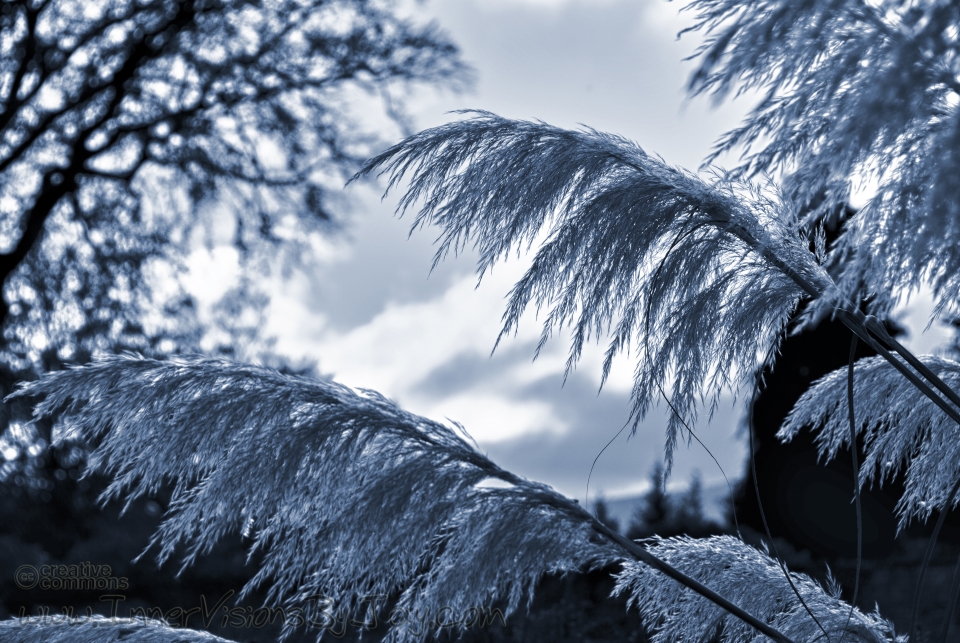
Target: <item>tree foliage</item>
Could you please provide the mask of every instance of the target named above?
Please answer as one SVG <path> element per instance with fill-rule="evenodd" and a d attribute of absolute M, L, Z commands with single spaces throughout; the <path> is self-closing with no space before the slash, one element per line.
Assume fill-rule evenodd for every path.
<path fill-rule="evenodd" d="M 672 518 L 670 500 L 665 488 L 665 474 L 662 464 L 657 460 L 650 475 L 651 487 L 644 496 L 642 503 L 636 510 L 628 529 L 627 536 L 633 539 L 655 535 L 667 535 L 664 531 L 667 527 L 668 519 Z"/>
<path fill-rule="evenodd" d="M 610 512 L 606 502 L 603 498 L 598 498 L 594 504 L 594 515 L 598 521 L 605 525 L 614 531 L 619 531 L 619 524 L 617 519 Z"/>
<path fill-rule="evenodd" d="M 402 121 L 401 93 L 413 83 L 456 83 L 466 72 L 454 46 L 434 27 L 404 20 L 390 2 L 357 0 L 5 0 L 0 7 L 0 279 L 4 286 L 0 320 L 6 322 L 4 359 L 18 368 L 39 365 L 45 351 L 64 359 L 82 359 L 116 346 L 163 354 L 176 348 L 178 338 L 189 343 L 190 311 L 175 294 L 146 291 L 151 260 L 161 256 L 176 264 L 193 241 L 223 227 L 244 261 L 262 270 L 266 252 L 285 247 L 292 258 L 309 247 L 310 237 L 334 217 L 336 192 L 350 169 L 367 155 L 378 131 L 354 116 L 358 101 L 379 105 L 386 117 Z M 162 306 L 182 318 L 165 325 Z"/>
<path fill-rule="evenodd" d="M 704 516 L 702 480 L 698 471 L 694 471 L 687 489 L 681 494 L 668 493 L 666 486 L 665 469 L 658 459 L 650 473 L 651 488 L 643 495 L 641 503 L 636 509 L 625 533 L 628 538 L 636 540 L 655 536 L 668 537 L 684 535 L 696 538 L 723 533 L 722 527 Z"/>

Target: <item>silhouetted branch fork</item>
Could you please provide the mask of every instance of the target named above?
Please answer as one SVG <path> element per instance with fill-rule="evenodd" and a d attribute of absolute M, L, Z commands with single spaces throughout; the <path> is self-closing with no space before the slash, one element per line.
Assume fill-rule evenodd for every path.
<path fill-rule="evenodd" d="M 13 249 L 0 255 L 0 284 L 1 286 L 24 260 L 40 238 L 47 219 L 64 195 L 76 189 L 78 176 L 86 171 L 86 163 L 100 151 L 91 150 L 87 145 L 89 135 L 115 114 L 126 95 L 127 85 L 145 63 L 159 55 L 161 51 L 147 41 L 157 32 L 145 32 L 136 37 L 130 34 L 128 43 L 117 46 L 118 50 L 126 49 L 125 60 L 106 83 L 86 83 L 78 97 L 58 112 L 48 112 L 40 122 L 0 163 L 0 172 L 14 162 L 54 124 L 57 118 L 72 112 L 79 113 L 85 108 L 95 107 L 100 116 L 88 120 L 79 130 L 71 145 L 66 167 L 49 167 L 44 170 L 43 185 L 34 202 L 25 212 L 23 231 Z M 161 26 L 160 30 L 183 29 L 202 11 L 184 0 L 176 5 L 177 9 Z M 8 311 L 6 300 L 0 294 L 0 323 L 6 318 Z M 93 106 L 94 99 L 106 97 L 104 106 Z"/>

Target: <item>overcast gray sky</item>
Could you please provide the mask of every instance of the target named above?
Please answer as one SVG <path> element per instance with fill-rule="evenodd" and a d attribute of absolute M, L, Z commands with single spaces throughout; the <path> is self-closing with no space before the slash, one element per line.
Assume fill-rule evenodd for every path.
<path fill-rule="evenodd" d="M 498 267 L 477 287 L 472 254 L 446 261 L 430 275 L 435 233 L 427 229 L 408 236 L 409 221 L 393 217 L 394 199 L 380 200 L 377 185 L 355 185 L 348 188 L 354 207 L 342 237 L 322 245 L 318 265 L 310 272 L 296 272 L 278 286 L 269 324 L 281 353 L 317 358 L 321 371 L 348 385 L 376 389 L 412 411 L 434 418 L 460 421 L 494 460 L 517 473 L 552 485 L 564 494 L 583 499 L 590 464 L 627 421 L 632 363 L 622 358 L 602 392 L 598 393 L 602 346 L 586 351 L 575 374 L 562 386 L 567 340 L 555 337 L 535 363 L 531 361 L 541 325 L 529 314 L 516 337 L 503 342 L 491 358 L 507 291 L 523 271 L 523 259 Z M 479 75 L 474 90 L 462 95 L 426 93 L 410 103 L 417 128 L 449 122 L 453 109 L 480 108 L 513 118 L 538 119 L 563 127 L 589 126 L 628 137 L 671 163 L 695 169 L 721 133 L 737 124 L 748 105 L 736 104 L 713 108 L 706 99 L 687 100 L 682 87 L 693 63 L 681 61 L 698 46 L 698 34 L 676 35 L 693 17 L 678 14 L 679 5 L 658 0 L 426 0 L 419 9 L 451 34 Z M 665 419 L 658 413 L 644 422 L 633 439 L 622 433 L 597 461 L 590 490 L 613 497 L 644 490 L 653 461 L 663 455 Z M 746 449 L 736 434 L 740 411 L 726 404 L 708 427 L 701 421 L 699 433 L 731 478 L 740 476 Z M 723 480 L 718 468 L 700 446 L 678 451 L 673 480 L 685 485 L 693 469 L 700 469 L 707 484 Z"/>

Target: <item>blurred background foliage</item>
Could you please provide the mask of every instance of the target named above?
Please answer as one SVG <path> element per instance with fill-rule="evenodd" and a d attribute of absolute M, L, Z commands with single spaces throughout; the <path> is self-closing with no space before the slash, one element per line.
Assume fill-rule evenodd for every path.
<path fill-rule="evenodd" d="M 6 0 L 0 3 L 0 324 L 0 396 L 10 393 L 20 381 L 106 354 L 128 351 L 159 357 L 195 351 L 253 359 L 287 372 L 316 373 L 315 363 L 291 363 L 274 354 L 262 330 L 269 274 L 308 264 L 318 243 L 336 233 L 349 207 L 341 195 L 344 181 L 389 138 L 408 130 L 403 100 L 419 87 L 464 88 L 473 74 L 450 39 L 434 25 L 412 20 L 391 0 Z M 163 494 L 119 516 L 119 507 L 96 507 L 103 480 L 83 477 L 87 444 L 48 448 L 50 426 L 29 424 L 22 404 L 5 403 L 0 410 L 0 611 L 4 617 L 45 604 L 103 607 L 87 594 L 23 592 L 12 580 L 19 564 L 96 561 L 131 579 L 130 607 L 186 604 L 198 594 L 240 588 L 248 572 L 244 542 L 214 556 L 183 576 L 130 562 L 144 549 L 164 510 Z M 234 286 L 204 315 L 183 282 L 192 252 L 227 247 L 238 268 Z"/>
<path fill-rule="evenodd" d="M 270 351 L 270 339 L 259 333 L 268 296 L 264 282 L 272 272 L 307 263 L 318 240 L 334 233 L 345 209 L 341 185 L 391 131 L 407 129 L 402 98 L 419 85 L 459 88 L 469 82 L 470 72 L 453 43 L 433 25 L 410 21 L 388 0 L 7 0 L 0 4 L 0 298 L 0 395 L 7 395 L 19 381 L 103 354 L 133 350 L 152 357 L 199 351 L 240 356 L 307 373 L 314 364 L 286 364 Z M 18 404 L 4 404 L 0 411 L 0 481 L 43 502 L 53 502 L 52 485 L 77 475 L 83 460 L 82 445 L 65 453 L 47 454 L 48 436 L 24 424 L 25 414 Z M 209 314 L 202 315 L 183 281 L 192 251 L 228 246 L 240 277 Z"/>

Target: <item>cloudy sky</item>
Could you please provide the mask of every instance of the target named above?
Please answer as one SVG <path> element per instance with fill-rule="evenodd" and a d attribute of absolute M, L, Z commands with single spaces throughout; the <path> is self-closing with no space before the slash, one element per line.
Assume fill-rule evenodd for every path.
<path fill-rule="evenodd" d="M 408 237 L 410 220 L 393 217 L 394 199 L 380 200 L 381 185 L 350 186 L 353 211 L 341 237 L 324 248 L 317 268 L 291 275 L 273 300 L 269 328 L 278 338 L 277 350 L 290 356 L 316 358 L 322 371 L 349 385 L 377 389 L 411 411 L 437 419 L 449 418 L 461 422 L 494 460 L 519 474 L 546 482 L 582 502 L 592 461 L 627 422 L 632 364 L 622 358 L 603 390 L 598 395 L 601 347 L 586 351 L 575 374 L 562 385 L 567 338 L 556 337 L 535 363 L 531 360 L 541 326 L 532 315 L 491 357 L 507 290 L 523 272 L 523 259 L 499 266 L 478 285 L 471 253 L 446 261 L 430 274 L 435 232 L 426 229 Z M 696 35 L 675 36 L 693 17 L 678 14 L 679 5 L 658 0 L 426 0 L 419 9 L 449 32 L 478 73 L 474 90 L 463 94 L 426 94 L 411 102 L 417 128 L 449 122 L 453 109 L 480 108 L 513 118 L 538 119 L 564 127 L 588 126 L 624 135 L 673 164 L 696 168 L 722 132 L 736 125 L 748 104 L 736 104 L 713 108 L 706 99 L 686 100 L 682 86 L 693 64 L 681 61 L 699 44 Z M 630 440 L 624 431 L 598 460 L 591 484 L 591 498 L 597 491 L 613 498 L 645 489 L 652 463 L 663 454 L 665 416 L 655 413 Z M 727 404 L 699 434 L 732 479 L 741 473 L 745 451 L 743 440 L 736 436 L 741 411 Z M 699 468 L 707 484 L 722 482 L 720 470 L 700 446 L 678 451 L 673 481 L 684 486 L 693 470 Z"/>

